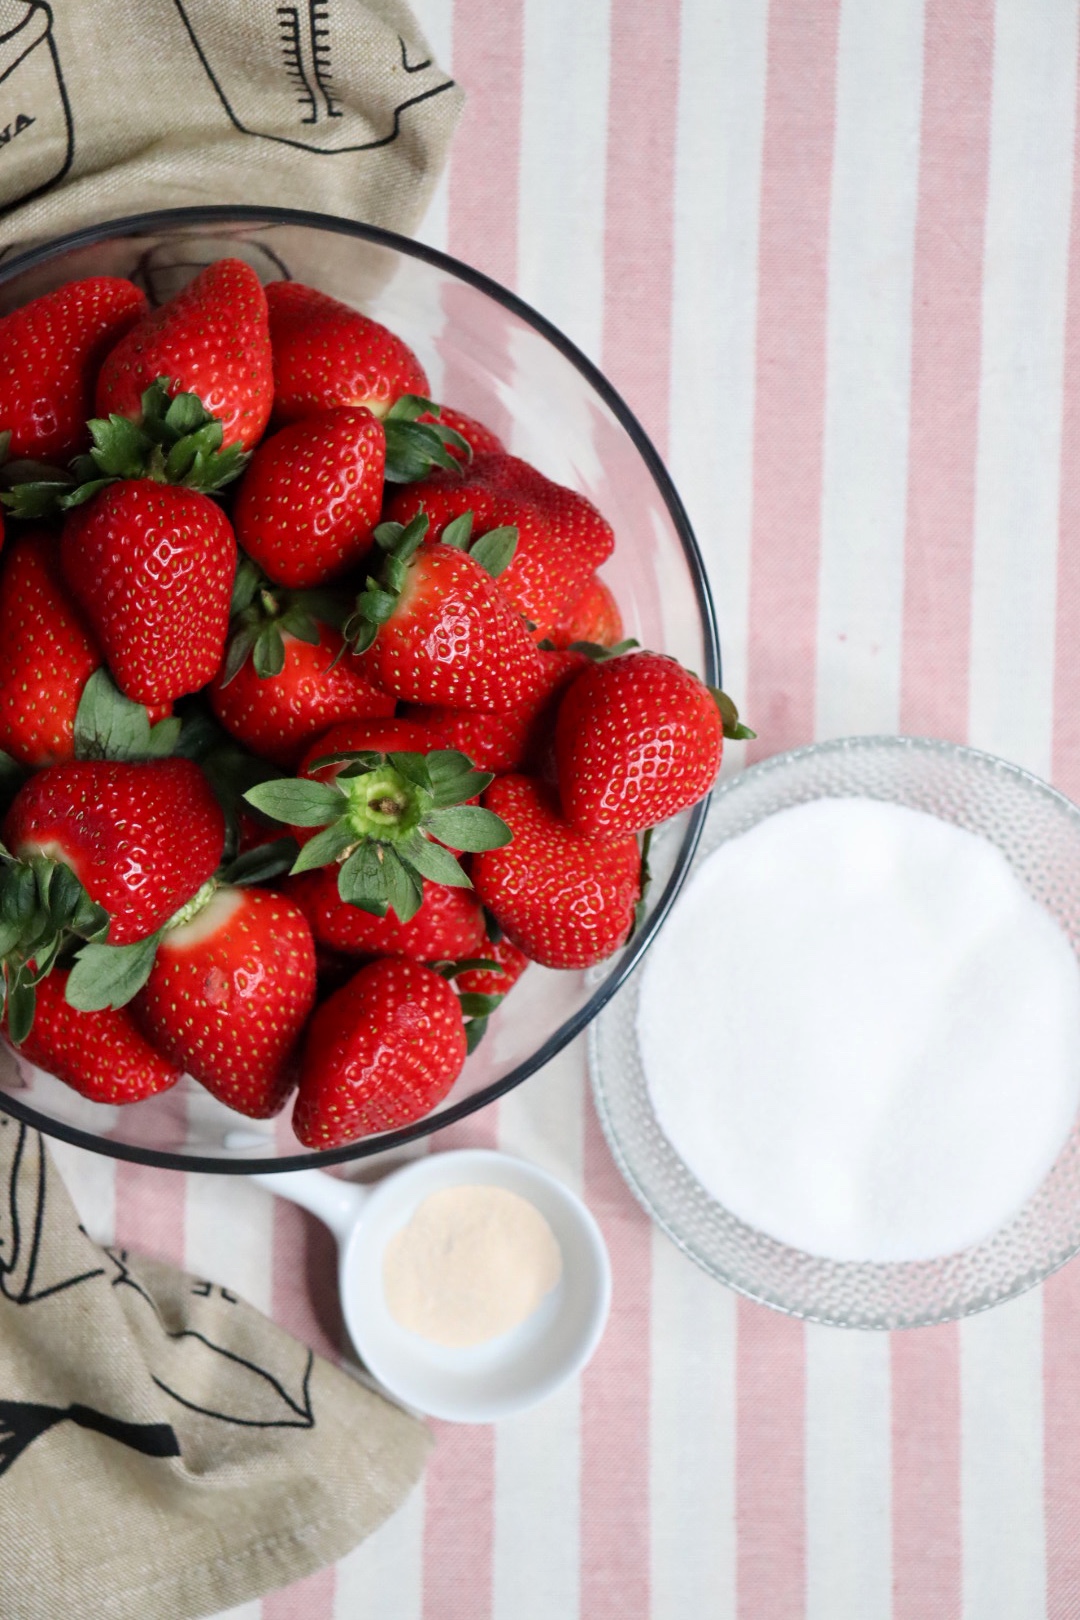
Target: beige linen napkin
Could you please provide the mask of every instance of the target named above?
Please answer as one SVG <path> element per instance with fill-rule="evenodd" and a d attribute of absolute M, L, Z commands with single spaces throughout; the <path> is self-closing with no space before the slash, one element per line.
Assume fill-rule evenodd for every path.
<path fill-rule="evenodd" d="M 408 232 L 416 226 L 440 171 L 464 100 L 459 89 L 437 63 L 403 0 L 51 0 L 0 0 L 0 242 L 20 244 L 140 210 L 195 204 L 243 203 L 314 209 Z"/>
<path fill-rule="evenodd" d="M 422 1425 L 310 1351 L 224 1288 L 120 1251 L 102 1249 L 87 1237 L 39 1133 L 0 1113 L 0 1613 L 4 1620 L 52 1620 L 75 1614 L 93 1620 L 190 1620 L 249 1600 L 341 1557 L 392 1513 L 417 1481 L 430 1440 Z"/>

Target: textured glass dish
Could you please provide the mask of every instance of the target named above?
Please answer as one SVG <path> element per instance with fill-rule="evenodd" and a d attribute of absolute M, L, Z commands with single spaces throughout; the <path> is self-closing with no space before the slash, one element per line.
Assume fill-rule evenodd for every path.
<path fill-rule="evenodd" d="M 744 1295 L 792 1315 L 836 1326 L 889 1329 L 940 1323 L 982 1310 L 1031 1288 L 1080 1251 L 1080 1121 L 1040 1187 L 1009 1223 L 984 1242 L 943 1258 L 909 1263 L 864 1263 L 827 1260 L 789 1247 L 742 1223 L 709 1195 L 677 1156 L 655 1121 L 635 1036 L 640 974 L 636 974 L 589 1031 L 593 1093 L 608 1141 L 630 1189 L 673 1241 L 705 1270 Z M 938 741 L 890 737 L 863 737 L 824 743 L 777 756 L 731 779 L 714 794 L 693 870 L 717 847 L 779 810 L 820 798 L 867 797 L 917 809 L 987 838 L 1001 850 L 1028 891 L 1054 917 L 1080 955 L 1080 807 L 1024 770 L 977 751 Z"/>
<path fill-rule="evenodd" d="M 434 395 L 489 423 L 514 451 L 593 500 L 614 525 L 618 547 L 603 571 L 622 608 L 627 632 L 649 647 L 674 655 L 711 682 L 719 680 L 719 659 L 712 605 L 700 555 L 678 495 L 640 424 L 595 367 L 555 328 L 500 286 L 447 256 L 387 232 L 320 215 L 233 207 L 177 210 L 106 223 L 0 262 L 0 314 L 69 280 L 96 274 L 130 275 L 160 304 L 212 260 L 238 254 L 267 282 L 287 276 L 316 286 L 384 322 L 413 346 L 428 373 Z M 223 1107 L 187 1077 L 168 1093 L 122 1109 L 88 1102 L 59 1082 L 20 1062 L 0 1041 L 0 1106 L 49 1133 L 110 1155 L 169 1167 L 240 1173 L 330 1164 L 377 1153 L 441 1128 L 490 1102 L 533 1074 L 586 1026 L 626 977 L 663 921 L 688 868 L 704 818 L 702 806 L 667 825 L 652 847 L 653 879 L 644 923 L 629 946 L 590 973 L 555 972 L 532 966 L 501 1010 L 452 1091 L 436 1112 L 418 1124 L 319 1155 L 305 1150 L 291 1133 L 288 1109 L 276 1122 L 249 1121 Z"/>

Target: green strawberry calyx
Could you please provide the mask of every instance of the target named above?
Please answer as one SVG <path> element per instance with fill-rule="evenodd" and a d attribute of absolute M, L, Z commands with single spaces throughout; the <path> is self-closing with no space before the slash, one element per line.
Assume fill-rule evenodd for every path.
<path fill-rule="evenodd" d="M 292 591 L 272 584 L 252 560 L 242 556 L 235 578 L 231 604 L 232 628 L 222 672 L 222 686 L 229 685 L 250 658 L 260 680 L 281 675 L 285 664 L 285 634 L 311 645 L 319 645 L 322 626 L 340 630 L 348 611 L 347 599 L 327 589 Z"/>
<path fill-rule="evenodd" d="M 486 1031 L 490 1016 L 505 998 L 505 993 L 483 993 L 458 990 L 458 997 L 465 1026 L 467 1053 L 472 1054 Z M 501 972 L 500 963 L 488 958 L 468 958 L 455 961 L 438 961 L 431 964 L 432 968 L 449 981 L 460 975 L 470 972 Z"/>
<path fill-rule="evenodd" d="M 75 941 L 100 941 L 106 938 L 111 920 L 104 908 L 92 901 L 74 871 L 65 863 L 40 856 L 27 860 L 19 859 L 0 844 L 0 1010 L 5 1016 L 8 1036 L 16 1047 L 26 1039 L 34 1023 L 37 984 L 51 971 L 63 949 Z"/>
<path fill-rule="evenodd" d="M 83 504 L 108 485 L 122 479 L 148 479 L 213 494 L 238 477 L 251 457 L 237 441 L 224 447 L 222 424 L 194 393 L 169 394 L 171 379 L 162 375 L 141 396 L 141 418 L 137 422 L 116 414 L 88 421 L 92 445 L 89 453 L 75 457 L 66 470 L 33 461 L 8 461 L 2 468 L 2 481 L 7 487 L 0 499 L 16 518 L 39 519 Z"/>
<path fill-rule="evenodd" d="M 472 447 L 462 435 L 439 420 L 441 407 L 421 395 L 401 395 L 382 419 L 386 443 L 385 480 L 391 483 L 409 483 L 425 478 L 435 465 L 459 474 L 472 456 Z M 448 445 L 453 445 L 464 459 L 464 463 L 449 452 Z M 434 416 L 433 422 L 419 422 L 420 415 Z"/>
<path fill-rule="evenodd" d="M 475 799 L 492 780 L 492 773 L 476 771 L 468 757 L 454 749 L 421 753 L 356 750 L 330 754 L 311 763 L 310 770 L 339 764 L 343 767 L 331 782 L 302 778 L 257 784 L 244 796 L 263 815 L 289 824 L 323 829 L 303 845 L 290 871 L 296 873 L 337 863 L 339 895 L 343 901 L 380 918 L 392 909 L 402 923 L 409 921 L 422 905 L 423 880 L 471 889 L 471 882 L 452 850 L 474 852 L 501 847 L 512 841 L 509 827 L 494 813 L 466 801 Z"/>
<path fill-rule="evenodd" d="M 709 687 L 708 689 L 719 711 L 723 724 L 723 736 L 730 740 L 748 740 L 756 738 L 757 733 L 743 724 L 740 720 L 737 708 L 730 696 L 717 687 Z"/>
<path fill-rule="evenodd" d="M 356 598 L 353 611 L 344 623 L 342 631 L 346 644 L 357 654 L 364 652 L 374 643 L 380 629 L 397 610 L 416 553 L 424 542 L 429 528 L 429 518 L 422 508 L 406 525 L 395 522 L 381 523 L 374 531 L 374 539 L 383 556 L 381 567 L 367 578 L 365 587 Z M 511 525 L 491 530 L 472 541 L 473 514 L 469 510 L 448 524 L 439 538 L 439 543 L 468 554 L 494 579 L 510 565 L 516 550 L 519 530 Z"/>

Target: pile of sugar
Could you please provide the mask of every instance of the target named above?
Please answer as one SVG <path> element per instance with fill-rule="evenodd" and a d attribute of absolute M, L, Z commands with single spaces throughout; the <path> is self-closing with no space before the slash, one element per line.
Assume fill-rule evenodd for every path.
<path fill-rule="evenodd" d="M 445 1187 L 420 1202 L 408 1223 L 390 1238 L 383 1259 L 383 1290 L 390 1313 L 401 1326 L 436 1344 L 459 1348 L 480 1344 L 502 1335 L 528 1318 L 558 1282 L 562 1271 L 561 1248 L 546 1220 L 530 1201 L 496 1185 Z"/>
<path fill-rule="evenodd" d="M 947 1254 L 987 1237 L 1014 1215 L 1041 1182 L 1070 1132 L 1080 1099 L 1080 967 L 1063 931 L 1027 893 L 1001 853 L 988 841 L 915 810 L 864 799 L 819 800 L 777 813 L 719 848 L 702 864 L 654 947 L 643 975 L 637 1028 L 648 1088 L 662 1132 L 705 1189 L 745 1223 L 806 1252 L 842 1260 L 916 1260 Z"/>

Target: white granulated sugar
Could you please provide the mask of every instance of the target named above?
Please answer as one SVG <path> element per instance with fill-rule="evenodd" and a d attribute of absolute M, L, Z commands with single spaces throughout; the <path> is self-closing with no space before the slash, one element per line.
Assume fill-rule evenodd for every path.
<path fill-rule="evenodd" d="M 719 848 L 701 865 L 651 952 L 642 978 L 637 1035 L 657 1121 L 673 1147 L 708 1193 L 750 1226 L 808 1253 L 844 1260 L 901 1261 L 936 1257 L 985 1239 L 1010 1219 L 1039 1185 L 1069 1134 L 1080 1099 L 1080 967 L 1063 931 L 1025 890 L 1001 853 L 988 841 L 920 812 L 866 799 L 819 800 L 777 813 Z"/>

